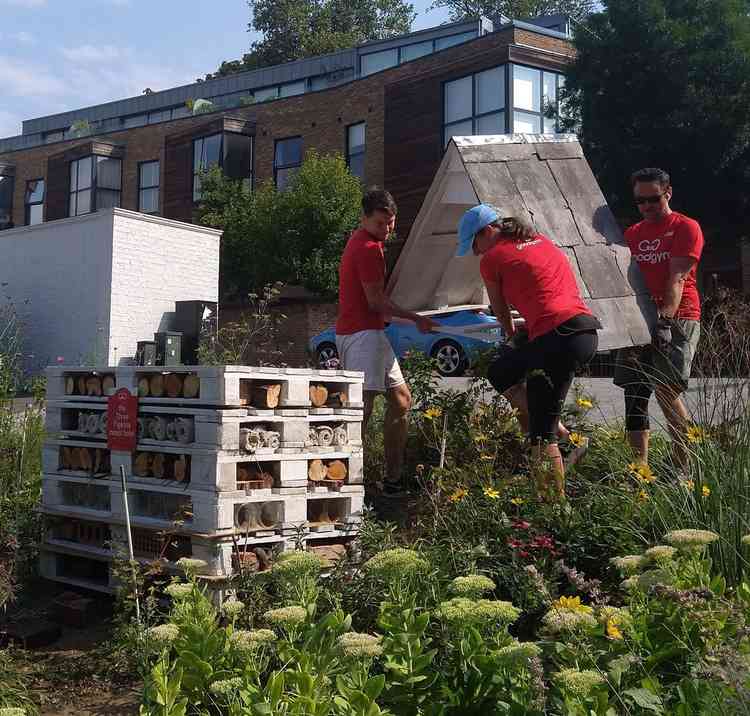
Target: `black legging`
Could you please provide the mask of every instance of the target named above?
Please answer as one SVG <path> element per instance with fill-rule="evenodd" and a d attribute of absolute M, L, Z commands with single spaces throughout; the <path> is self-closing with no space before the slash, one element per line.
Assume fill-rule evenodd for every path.
<path fill-rule="evenodd" d="M 557 426 L 574 374 L 592 360 L 597 350 L 599 338 L 595 329 L 567 334 L 563 325 L 515 349 L 510 349 L 501 354 L 489 367 L 488 378 L 495 389 L 501 393 L 526 380 L 529 412 L 529 437 L 533 443 L 542 442 L 557 443 Z"/>

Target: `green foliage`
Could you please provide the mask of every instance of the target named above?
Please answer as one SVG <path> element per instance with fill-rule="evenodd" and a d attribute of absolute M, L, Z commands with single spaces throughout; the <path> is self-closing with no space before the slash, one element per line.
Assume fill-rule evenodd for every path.
<path fill-rule="evenodd" d="M 12 652 L 0 649 L 0 713 L 5 709 L 19 708 L 26 716 L 35 716 L 38 712 L 28 687 L 27 678 L 20 668 L 19 663 L 14 657 Z"/>
<path fill-rule="evenodd" d="M 596 8 L 597 3 L 591 0 L 436 0 L 432 6 L 436 8 L 443 7 L 449 10 L 451 21 L 467 20 L 481 16 L 492 18 L 501 15 L 514 19 L 522 20 L 543 15 L 560 14 L 566 14 L 577 20 L 581 20 Z"/>
<path fill-rule="evenodd" d="M 670 172 L 675 190 L 673 206 L 699 219 L 719 241 L 731 241 L 747 233 L 747 193 L 743 189 L 750 177 L 750 118 L 746 110 L 750 103 L 750 88 L 746 80 L 750 70 L 750 19 L 746 2 L 739 0 L 650 0 L 634 3 L 630 0 L 606 0 L 603 12 L 591 15 L 575 33 L 576 56 L 567 73 L 567 107 L 579 123 L 586 155 L 611 206 L 623 217 L 636 218 L 628 178 L 633 171 L 644 166 L 659 166 Z M 721 201 L 717 201 L 715 192 L 705 190 L 707 186 L 720 187 Z"/>
<path fill-rule="evenodd" d="M 241 60 L 223 61 L 216 73 L 207 75 L 207 79 L 296 60 L 349 48 L 366 41 L 385 38 L 409 32 L 416 14 L 412 5 L 404 0 L 379 0 L 375 3 L 358 0 L 347 2 L 336 0 L 252 0 L 249 4 L 252 16 L 249 29 L 263 34 L 262 39 L 253 43 L 250 52 L 245 54 Z"/>
<path fill-rule="evenodd" d="M 361 209 L 362 190 L 358 179 L 352 176 L 341 155 L 322 155 L 310 150 L 299 170 L 291 179 L 285 191 L 279 192 L 270 181 L 251 191 L 241 183 L 224 178 L 216 168 L 204 178 L 202 185 L 202 201 L 199 214 L 199 223 L 224 230 L 222 249 L 222 295 L 227 296 L 242 295 L 278 281 L 295 285 L 301 285 L 318 294 L 327 295 L 334 293 L 338 285 L 338 264 L 348 233 L 356 227 Z"/>

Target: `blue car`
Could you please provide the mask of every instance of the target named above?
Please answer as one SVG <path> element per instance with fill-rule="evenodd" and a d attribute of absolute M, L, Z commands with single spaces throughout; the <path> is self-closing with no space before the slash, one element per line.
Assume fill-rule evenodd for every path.
<path fill-rule="evenodd" d="M 504 339 L 504 332 L 497 324 L 495 318 L 487 313 L 487 306 L 478 305 L 419 312 L 430 317 L 434 320 L 446 326 L 447 332 L 420 333 L 413 322 L 395 319 L 386 327 L 386 334 L 396 355 L 401 359 L 407 352 L 417 350 L 436 359 L 438 373 L 446 377 L 459 377 L 472 365 L 473 357 L 476 351 L 497 345 Z M 312 338 L 310 342 L 310 350 L 318 365 L 322 367 L 330 360 L 338 357 L 335 340 L 335 328 L 329 328 Z M 489 324 L 486 330 L 478 330 L 490 340 L 484 340 L 464 335 L 451 334 L 449 327 L 480 327 L 484 324 Z"/>

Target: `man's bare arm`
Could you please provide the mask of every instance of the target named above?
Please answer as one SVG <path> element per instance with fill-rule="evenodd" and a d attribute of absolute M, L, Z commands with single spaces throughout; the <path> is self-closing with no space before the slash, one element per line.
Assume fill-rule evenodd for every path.
<path fill-rule="evenodd" d="M 512 338 L 516 331 L 512 319 L 510 309 L 502 294 L 501 284 L 485 280 L 485 284 L 491 305 L 496 318 L 502 325 L 508 338 Z"/>
<path fill-rule="evenodd" d="M 685 282 L 690 272 L 697 262 L 693 257 L 673 257 L 670 261 L 668 278 L 664 293 L 662 304 L 659 308 L 661 315 L 668 317 L 674 317 L 681 303 Z"/>
<path fill-rule="evenodd" d="M 402 318 L 413 321 L 417 326 L 420 331 L 426 333 L 439 328 L 440 324 L 428 317 L 422 316 L 414 312 L 402 308 L 392 301 L 385 293 L 382 283 L 363 283 L 363 287 L 370 309 L 385 315 Z"/>

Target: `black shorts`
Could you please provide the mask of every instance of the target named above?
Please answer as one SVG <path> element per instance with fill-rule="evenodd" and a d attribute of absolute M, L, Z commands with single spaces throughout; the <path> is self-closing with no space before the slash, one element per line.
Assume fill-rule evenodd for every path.
<path fill-rule="evenodd" d="M 526 380 L 529 411 L 529 436 L 532 442 L 557 442 L 557 425 L 575 373 L 587 365 L 595 355 L 598 347 L 597 329 L 601 325 L 594 317 L 583 314 L 567 321 L 551 331 L 516 348 L 506 347 L 488 368 L 488 380 L 498 392 L 502 393 Z"/>

